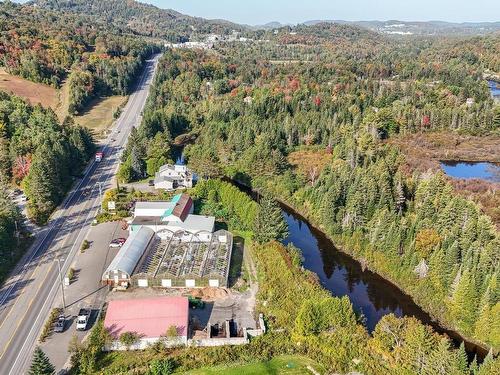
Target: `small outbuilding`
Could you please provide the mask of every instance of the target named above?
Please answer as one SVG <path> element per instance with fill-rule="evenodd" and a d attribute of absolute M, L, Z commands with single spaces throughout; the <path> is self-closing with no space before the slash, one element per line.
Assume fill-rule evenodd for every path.
<path fill-rule="evenodd" d="M 104 326 L 112 337 L 112 342 L 106 346 L 106 350 L 137 350 L 144 349 L 161 340 L 167 347 L 187 345 L 189 313 L 189 303 L 186 297 L 158 297 L 156 298 L 132 299 L 109 301 L 104 322 Z M 135 342 L 123 340 L 123 333 L 130 333 L 129 337 L 135 338 Z"/>

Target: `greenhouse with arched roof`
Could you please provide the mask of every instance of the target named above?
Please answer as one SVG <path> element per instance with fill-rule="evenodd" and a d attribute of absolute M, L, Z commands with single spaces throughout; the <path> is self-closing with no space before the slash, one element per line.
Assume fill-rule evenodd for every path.
<path fill-rule="evenodd" d="M 157 237 L 152 229 L 146 227 L 142 227 L 137 231 L 132 233 L 124 244 L 120 249 L 118 253 L 107 268 L 102 277 L 103 282 L 109 285 L 122 286 L 127 286 L 130 281 L 133 274 L 141 260 L 148 252 L 148 250 L 157 241 Z"/>

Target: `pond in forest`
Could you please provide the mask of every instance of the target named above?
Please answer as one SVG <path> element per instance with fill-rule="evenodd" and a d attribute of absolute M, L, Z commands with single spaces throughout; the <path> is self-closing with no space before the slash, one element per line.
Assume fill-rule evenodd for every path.
<path fill-rule="evenodd" d="M 496 98 L 500 98 L 500 83 L 496 82 L 497 81 L 488 80 L 488 85 L 490 89 L 491 95 Z"/>
<path fill-rule="evenodd" d="M 440 163 L 441 167 L 447 175 L 455 178 L 468 179 L 474 178 L 486 180 L 492 182 L 500 182 L 500 165 L 489 162 L 475 162 L 453 161 L 441 161 Z"/>

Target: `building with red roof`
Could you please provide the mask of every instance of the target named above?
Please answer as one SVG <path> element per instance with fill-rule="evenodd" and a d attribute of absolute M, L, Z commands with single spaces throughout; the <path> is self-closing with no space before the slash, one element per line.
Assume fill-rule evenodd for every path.
<path fill-rule="evenodd" d="M 131 350 L 144 349 L 153 344 L 161 340 L 168 346 L 187 345 L 189 314 L 189 303 L 187 298 L 183 297 L 158 297 L 156 298 L 136 299 L 118 300 L 110 301 L 108 305 L 104 322 L 105 327 L 113 338 L 113 342 L 106 348 L 109 350 Z M 120 335 L 127 333 L 135 333 L 138 337 L 137 342 L 127 347 L 120 342 Z M 167 335 L 167 331 L 172 332 L 172 327 L 176 327 L 177 335 Z"/>

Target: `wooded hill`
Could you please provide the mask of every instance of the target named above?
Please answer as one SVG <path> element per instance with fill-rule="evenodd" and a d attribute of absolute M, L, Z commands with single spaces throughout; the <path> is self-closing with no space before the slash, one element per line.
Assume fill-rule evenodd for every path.
<path fill-rule="evenodd" d="M 161 9 L 155 6 L 131 0 L 74 0 L 70 1 L 60 0 L 35 0 L 30 3 L 46 9 L 88 15 L 119 28 L 127 29 L 139 35 L 165 39 L 174 42 L 186 41 L 201 34 L 226 34 L 234 30 L 243 30 L 244 27 L 227 21 L 219 20 L 208 20 L 201 18 L 188 16 L 170 9 Z"/>
<path fill-rule="evenodd" d="M 112 25 L 93 20 L 90 16 L 58 12 L 43 9 L 37 6 L 21 5 L 3 1 L 0 5 L 0 64 L 4 66 L 9 73 L 37 82 L 45 83 L 57 87 L 61 84 L 62 80 L 68 78 L 69 86 L 69 113 L 73 114 L 81 110 L 89 100 L 98 95 L 116 94 L 121 95 L 127 94 L 146 57 L 159 50 L 159 46 L 132 35 L 127 34 Z"/>

